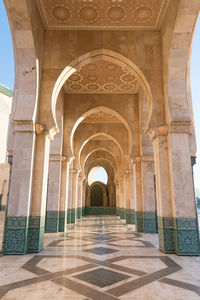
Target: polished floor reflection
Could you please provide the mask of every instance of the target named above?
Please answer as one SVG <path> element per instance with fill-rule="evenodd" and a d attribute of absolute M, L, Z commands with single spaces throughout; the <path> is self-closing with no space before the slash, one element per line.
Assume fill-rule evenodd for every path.
<path fill-rule="evenodd" d="M 135 233 L 133 226 L 126 225 L 116 216 L 92 216 L 83 218 L 82 222 L 68 227 L 67 233 L 45 234 L 45 249 L 37 254 L 29 254 L 22 256 L 0 256 L 0 299 L 7 300 L 70 299 L 85 300 L 92 299 L 99 300 L 126 299 L 137 299 L 156 300 L 160 299 L 187 300 L 200 299 L 200 257 L 179 257 L 175 255 L 166 255 L 158 250 L 158 235 Z"/>

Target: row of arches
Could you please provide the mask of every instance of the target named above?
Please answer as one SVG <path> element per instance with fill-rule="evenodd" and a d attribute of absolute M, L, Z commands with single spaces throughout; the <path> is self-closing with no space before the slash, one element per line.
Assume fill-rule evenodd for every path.
<path fill-rule="evenodd" d="M 6 4 L 15 43 L 16 79 L 8 150 L 12 167 L 9 197 L 4 243 L 4 253 L 18 253 L 37 252 L 42 249 L 44 232 L 65 231 L 67 224 L 74 223 L 90 210 L 92 190 L 88 186 L 88 175 L 92 168 L 99 166 L 104 167 L 108 174 L 108 183 L 104 190 L 103 203 L 110 207 L 109 213 L 116 213 L 128 223 L 134 223 L 138 232 L 156 232 L 156 225 L 158 220 L 160 249 L 167 253 L 176 253 L 180 255 L 199 255 L 199 240 L 192 178 L 191 157 L 195 152 L 194 134 L 189 93 L 188 66 L 191 40 L 194 26 L 199 7 L 197 1 L 191 1 L 192 12 L 185 9 L 188 5 L 186 0 L 170 1 L 162 26 L 158 32 L 116 32 L 117 43 L 106 43 L 106 33 L 99 31 L 99 41 L 91 38 L 92 32 L 87 32 L 88 38 L 91 42 L 83 45 L 80 34 L 74 34 L 72 41 L 70 32 L 57 32 L 44 30 L 34 1 L 20 0 L 19 6 L 8 0 Z M 119 70 L 111 72 L 116 81 L 123 81 L 123 91 L 104 90 L 100 93 L 96 90 L 98 75 L 96 67 L 100 69 L 106 78 L 108 70 Z M 89 81 L 91 89 L 84 93 L 79 93 L 80 83 L 88 82 L 88 73 L 92 74 Z M 11 234 L 12 230 L 23 235 L 21 243 L 16 243 Z M 73 81 L 74 92 L 69 92 L 66 83 Z M 183 18 L 188 18 L 187 28 L 182 22 Z M 120 42 L 124 38 L 126 42 L 124 48 Z M 22 12 L 28 18 L 21 19 Z M 25 43 L 23 38 L 25 34 L 28 38 Z M 129 89 L 133 84 L 136 89 Z"/>

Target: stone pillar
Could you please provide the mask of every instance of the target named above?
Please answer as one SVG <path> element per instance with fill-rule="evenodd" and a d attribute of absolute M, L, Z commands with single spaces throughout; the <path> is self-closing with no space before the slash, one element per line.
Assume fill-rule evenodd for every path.
<path fill-rule="evenodd" d="M 61 158 L 60 154 L 50 154 L 49 159 L 49 173 L 48 178 L 47 199 L 47 208 L 46 215 L 45 232 L 58 232 L 59 224 L 59 216 L 60 196 L 61 174 Z"/>
<path fill-rule="evenodd" d="M 134 190 L 135 208 L 135 221 L 136 231 L 139 232 L 143 232 L 144 228 L 143 219 L 143 210 L 142 191 L 142 185 L 141 180 L 142 182 L 141 175 L 141 159 L 138 155 L 133 161 L 134 165 L 133 169 L 134 175 Z"/>
<path fill-rule="evenodd" d="M 119 193 L 120 199 L 119 214 L 121 219 L 125 219 L 126 217 L 126 212 L 124 206 L 125 197 L 124 194 L 124 179 L 125 178 L 121 177 L 119 179 Z"/>
<path fill-rule="evenodd" d="M 156 205 L 155 201 L 156 201 L 155 195 L 154 184 L 154 163 L 153 156 L 149 155 L 144 155 L 142 156 L 141 167 L 142 188 L 143 210 L 143 228 L 145 233 L 156 233 L 157 231 L 157 220 Z"/>
<path fill-rule="evenodd" d="M 154 139 L 154 152 L 155 164 L 156 186 L 157 212 L 158 218 L 159 245 L 160 249 L 161 250 L 166 253 L 174 253 L 174 242 L 173 225 L 172 212 L 171 189 L 170 183 L 169 164 L 168 147 L 167 134 L 164 130 L 162 134 L 161 132 L 154 133 L 150 137 Z"/>
<path fill-rule="evenodd" d="M 78 197 L 77 201 L 78 199 L 77 204 L 77 219 L 81 219 L 82 215 L 82 193 L 83 189 L 82 186 L 83 182 L 82 180 L 82 176 L 79 175 L 78 178 L 78 192 L 77 199 Z"/>
<path fill-rule="evenodd" d="M 174 237 L 175 253 L 179 255 L 200 255 L 199 240 L 198 221 L 196 207 L 193 183 L 190 149 L 189 144 L 190 122 L 175 122 L 171 124 L 168 136 L 169 154 L 170 176 L 172 205 Z"/>
<path fill-rule="evenodd" d="M 125 171 L 126 190 L 126 223 L 129 224 L 135 224 L 135 219 L 134 202 L 133 185 L 133 170 L 130 169 Z"/>
<path fill-rule="evenodd" d="M 77 201 L 77 179 L 78 173 L 76 169 L 73 169 L 72 172 L 72 200 L 71 217 L 71 223 L 75 223 L 76 221 L 76 217 Z"/>
<path fill-rule="evenodd" d="M 62 161 L 61 176 L 61 180 L 60 195 L 60 199 L 59 218 L 59 232 L 65 232 L 67 221 L 67 208 L 68 210 L 67 203 L 67 187 L 69 168 L 69 163 L 66 156 L 62 156 Z"/>
<path fill-rule="evenodd" d="M 86 215 L 85 214 L 86 199 L 86 180 L 85 177 L 82 181 L 82 216 Z"/>
<path fill-rule="evenodd" d="M 68 178 L 67 183 L 67 224 L 71 224 L 71 218 L 72 202 L 72 163 L 69 162 Z"/>
<path fill-rule="evenodd" d="M 28 232 L 29 222 L 29 215 L 31 203 L 32 186 L 33 168 L 34 162 L 35 140 L 35 134 L 34 125 L 29 123 L 22 123 L 20 124 L 16 124 L 15 129 L 15 134 L 13 154 L 12 164 L 12 168 L 10 180 L 10 186 L 7 205 L 7 213 L 5 222 L 4 235 L 4 239 L 3 248 L 4 254 L 23 254 L 27 253 Z"/>
<path fill-rule="evenodd" d="M 116 215 L 119 216 L 120 216 L 120 210 L 119 209 L 120 205 L 120 201 L 119 188 L 119 180 L 117 180 L 116 183 Z"/>
<path fill-rule="evenodd" d="M 36 127 L 37 138 L 36 143 L 36 149 L 34 165 L 33 186 L 32 200 L 31 213 L 29 221 L 28 247 L 28 252 L 38 252 L 43 249 L 43 244 L 45 224 L 46 205 L 47 187 L 48 172 L 49 158 L 50 140 L 50 136 L 46 134 L 46 132 L 42 125 L 37 124 Z"/>

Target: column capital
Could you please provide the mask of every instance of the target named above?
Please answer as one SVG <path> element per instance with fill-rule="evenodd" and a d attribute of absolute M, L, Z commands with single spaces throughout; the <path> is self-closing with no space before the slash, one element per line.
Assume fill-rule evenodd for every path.
<path fill-rule="evenodd" d="M 38 123 L 36 123 L 35 126 L 35 131 L 37 135 L 45 135 L 51 140 L 53 140 L 55 136 L 58 132 L 58 130 L 55 126 L 51 128 L 48 130 L 46 130 L 46 125 Z"/>
<path fill-rule="evenodd" d="M 72 169 L 72 174 L 77 174 L 79 172 L 75 169 Z"/>
<path fill-rule="evenodd" d="M 131 163 L 135 164 L 136 163 L 141 162 L 141 156 L 136 156 L 131 159 Z"/>
<path fill-rule="evenodd" d="M 26 120 L 24 121 L 14 121 L 12 122 L 14 127 L 14 132 L 35 132 L 35 125 L 32 121 Z"/>
<path fill-rule="evenodd" d="M 148 134 L 150 139 L 153 140 L 159 136 L 166 136 L 168 135 L 169 127 L 166 125 L 162 125 L 162 126 L 150 128 L 146 133 Z"/>
<path fill-rule="evenodd" d="M 170 133 L 186 133 L 191 134 L 192 132 L 192 122 L 190 121 L 172 121 L 170 125 L 170 130 L 169 128 Z"/>
<path fill-rule="evenodd" d="M 49 161 L 61 161 L 61 155 L 59 154 L 50 154 L 49 157 Z"/>
<path fill-rule="evenodd" d="M 142 159 L 141 157 L 142 162 L 154 162 L 154 155 L 150 154 L 145 154 L 147 155 L 142 155 Z"/>

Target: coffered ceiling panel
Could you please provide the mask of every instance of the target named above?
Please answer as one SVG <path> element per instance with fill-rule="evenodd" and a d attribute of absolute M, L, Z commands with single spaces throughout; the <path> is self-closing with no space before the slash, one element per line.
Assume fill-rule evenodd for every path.
<path fill-rule="evenodd" d="M 105 60 L 100 60 L 93 63 L 86 65 L 80 69 L 75 72 L 67 81 L 64 86 L 65 93 L 107 93 L 105 94 L 112 93 L 129 93 L 133 94 L 138 92 L 138 84 L 137 75 L 130 74 L 127 70 L 118 65 L 109 62 Z"/>
<path fill-rule="evenodd" d="M 46 29 L 103 29 L 159 29 L 164 14 L 169 0 L 37 0 L 38 6 Z"/>

